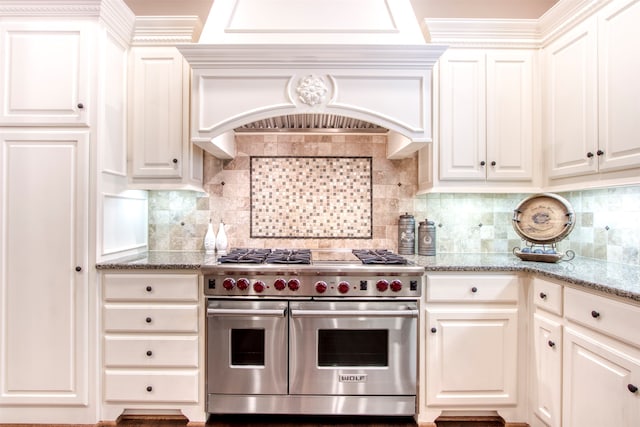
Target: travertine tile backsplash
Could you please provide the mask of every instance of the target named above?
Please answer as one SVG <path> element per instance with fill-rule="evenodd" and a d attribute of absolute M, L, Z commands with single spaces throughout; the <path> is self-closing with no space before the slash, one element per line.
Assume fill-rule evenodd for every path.
<path fill-rule="evenodd" d="M 188 192 L 150 191 L 149 196 L 149 250 L 199 250 L 203 248 L 203 240 L 209 219 L 213 221 L 216 230 L 221 219 L 226 223 L 230 247 L 331 248 L 385 248 L 397 251 L 397 226 L 399 216 L 405 212 L 413 214 L 417 223 L 427 217 L 437 224 L 437 253 L 505 253 L 523 245 L 510 224 L 514 209 L 527 194 L 467 194 L 449 193 L 415 196 L 417 177 L 417 159 L 386 160 L 386 137 L 378 135 L 367 136 L 274 134 L 270 135 L 238 135 L 238 156 L 232 161 L 223 161 L 207 155 L 205 159 L 205 194 Z M 371 239 L 277 238 L 250 238 L 250 156 L 357 156 L 372 157 L 373 235 Z M 569 201 L 576 212 L 576 225 L 570 236 L 558 244 L 558 250 L 572 249 L 580 256 L 630 264 L 640 264 L 640 185 L 603 189 L 558 193 Z"/>
<path fill-rule="evenodd" d="M 417 186 L 417 156 L 400 160 L 387 160 L 386 155 L 386 135 L 348 135 L 288 134 L 240 135 L 236 137 L 238 154 L 234 160 L 222 161 L 209 155 L 205 155 L 205 196 L 184 192 L 150 192 L 150 223 L 149 246 L 151 250 L 196 250 L 202 248 L 207 222 L 211 218 L 217 232 L 218 224 L 221 220 L 225 223 L 230 247 L 327 248 L 383 248 L 397 250 L 397 225 L 399 216 L 407 211 L 420 217 L 417 205 L 425 205 L 414 197 Z M 333 238 L 252 238 L 250 232 L 251 217 L 250 170 L 251 156 L 292 157 L 326 157 L 330 158 L 361 157 L 371 157 L 371 212 L 366 214 L 369 218 L 370 238 L 342 238 L 338 232 Z M 304 198 L 296 202 L 307 210 L 319 209 L 315 203 Z M 282 202 L 281 195 L 275 195 L 272 203 Z M 353 214 L 360 219 L 361 211 Z M 331 185 L 329 175 L 326 184 Z"/>

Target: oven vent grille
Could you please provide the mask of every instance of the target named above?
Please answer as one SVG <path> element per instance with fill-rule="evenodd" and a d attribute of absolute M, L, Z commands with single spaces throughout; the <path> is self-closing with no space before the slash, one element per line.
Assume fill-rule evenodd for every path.
<path fill-rule="evenodd" d="M 330 114 L 293 114 L 274 117 L 256 121 L 243 125 L 235 129 L 236 132 L 342 132 L 363 133 L 387 133 L 388 129 L 366 121 L 338 115 Z"/>

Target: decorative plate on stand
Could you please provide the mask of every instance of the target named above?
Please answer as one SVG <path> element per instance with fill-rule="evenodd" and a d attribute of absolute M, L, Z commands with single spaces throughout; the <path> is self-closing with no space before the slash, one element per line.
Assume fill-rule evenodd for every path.
<path fill-rule="evenodd" d="M 556 252 L 555 244 L 568 236 L 575 226 L 575 213 L 570 203 L 560 196 L 550 193 L 540 193 L 528 197 L 521 201 L 514 210 L 512 224 L 517 234 L 524 240 L 528 242 L 525 248 L 514 248 L 513 253 L 521 259 L 527 261 L 556 262 L 564 259 L 569 260 L 576 256 L 571 249 L 564 254 Z"/>

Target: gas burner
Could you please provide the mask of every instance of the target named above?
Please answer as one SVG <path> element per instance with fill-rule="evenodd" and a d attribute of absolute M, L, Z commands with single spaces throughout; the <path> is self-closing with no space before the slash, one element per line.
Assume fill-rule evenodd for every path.
<path fill-rule="evenodd" d="M 353 250 L 353 254 L 362 261 L 363 264 L 407 264 L 407 259 L 401 256 L 389 251 L 384 249 L 380 250 L 368 250 Z"/>
<path fill-rule="evenodd" d="M 275 264 L 311 264 L 311 252 L 309 249 L 287 250 L 289 249 L 274 249 L 266 258 L 266 263 Z"/>
<path fill-rule="evenodd" d="M 259 264 L 263 263 L 267 257 L 271 253 L 271 249 L 253 249 L 237 248 L 231 250 L 227 255 L 218 257 L 218 263 L 236 263 Z"/>

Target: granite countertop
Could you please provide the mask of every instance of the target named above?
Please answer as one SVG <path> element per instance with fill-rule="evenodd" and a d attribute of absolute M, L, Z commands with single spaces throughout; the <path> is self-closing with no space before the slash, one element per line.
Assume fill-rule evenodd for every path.
<path fill-rule="evenodd" d="M 550 263 L 523 261 L 512 254 L 442 254 L 434 256 L 407 256 L 408 259 L 425 268 L 426 272 L 446 271 L 451 272 L 528 272 L 551 278 L 562 280 L 568 283 L 640 302 L 640 267 L 629 265 L 578 257 L 570 261 L 563 261 L 556 263 Z M 98 263 L 96 267 L 100 270 L 156 269 L 171 270 L 181 269 L 198 270 L 202 267 L 216 265 L 216 255 L 208 255 L 203 252 L 177 252 L 150 251 L 141 254 Z"/>

